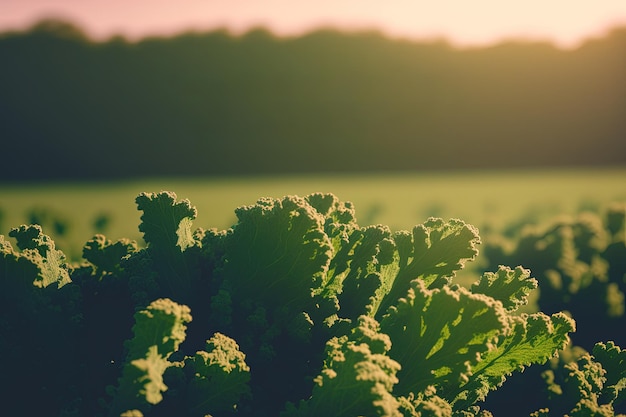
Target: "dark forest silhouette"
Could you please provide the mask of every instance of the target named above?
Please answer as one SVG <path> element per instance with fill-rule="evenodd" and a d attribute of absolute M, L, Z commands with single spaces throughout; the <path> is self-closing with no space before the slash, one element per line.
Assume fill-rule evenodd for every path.
<path fill-rule="evenodd" d="M 119 38 L 94 43 L 72 24 L 47 21 L 26 32 L 0 34 L 0 134 L 2 138 L 2 167 L 0 181 L 67 179 L 107 179 L 156 176 L 243 175 L 307 172 L 344 172 L 623 165 L 626 161 L 626 28 L 615 29 L 603 39 L 590 40 L 574 51 L 561 50 L 548 43 L 508 42 L 486 48 L 456 49 L 444 42 L 422 43 L 389 39 L 376 32 L 344 33 L 325 29 L 295 38 L 278 38 L 261 28 L 236 37 L 223 30 L 201 33 L 186 33 L 170 38 L 148 38 L 135 43 Z"/>

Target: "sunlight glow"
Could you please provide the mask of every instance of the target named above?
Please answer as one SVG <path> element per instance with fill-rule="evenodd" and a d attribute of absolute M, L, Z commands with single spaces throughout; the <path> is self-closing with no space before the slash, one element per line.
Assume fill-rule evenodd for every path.
<path fill-rule="evenodd" d="M 300 1 L 286 0 L 22 0 L 3 0 L 0 4 L 0 31 L 24 29 L 43 17 L 63 18 L 81 25 L 93 38 L 102 39 L 119 33 L 133 39 L 151 35 L 170 35 L 186 30 L 208 30 L 223 26 L 238 34 L 253 27 L 266 26 L 279 35 L 297 35 L 321 26 L 352 30 L 377 29 L 391 36 L 415 39 L 442 38 L 461 46 L 490 44 L 502 39 L 521 38 L 551 41 L 562 47 L 575 47 L 583 38 L 600 36 L 609 28 L 626 24 L 626 0 L 583 0 L 574 2 L 567 0 L 527 0 L 523 1 L 477 0 L 470 2 L 463 0 L 441 0 L 436 2 L 417 0 L 335 0 Z"/>

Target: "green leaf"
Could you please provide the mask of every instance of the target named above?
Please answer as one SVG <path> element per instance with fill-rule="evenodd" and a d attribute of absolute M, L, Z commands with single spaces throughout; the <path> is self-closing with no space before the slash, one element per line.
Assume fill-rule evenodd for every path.
<path fill-rule="evenodd" d="M 189 367 L 188 372 L 194 375 L 189 384 L 187 396 L 188 406 L 193 415 L 205 415 L 210 414 L 221 415 L 226 412 L 232 411 L 242 398 L 250 395 L 250 390 L 248 385 L 250 378 L 250 369 L 245 362 L 245 355 L 240 351 L 237 343 L 232 339 L 217 332 L 207 343 L 206 351 L 198 351 L 194 357 L 190 357 L 185 360 L 185 368 Z"/>
<path fill-rule="evenodd" d="M 405 417 L 453 417 L 453 409 L 450 403 L 437 395 L 435 387 L 429 386 L 424 392 L 420 392 L 416 394 L 411 393 L 405 397 L 399 397 L 400 409 Z"/>
<path fill-rule="evenodd" d="M 555 404 L 551 405 L 551 409 L 558 405 L 566 414 L 581 416 L 585 415 L 592 416 L 613 416 L 612 409 L 607 409 L 611 404 L 602 405 L 598 403 L 599 395 L 604 387 L 605 379 L 604 375 L 605 371 L 600 363 L 594 361 L 590 355 L 586 354 L 576 361 L 566 363 L 560 371 L 560 392 L 556 391 L 560 394 L 553 397 Z"/>
<path fill-rule="evenodd" d="M 393 282 L 390 291 L 385 297 L 378 310 L 377 318 L 386 313 L 387 308 L 395 303 L 399 299 L 406 296 L 410 282 L 416 279 L 422 280 L 427 287 L 436 286 L 449 281 L 456 271 L 462 269 L 468 260 L 473 260 L 478 253 L 476 246 L 481 242 L 476 228 L 458 219 L 452 219 L 445 223 L 442 219 L 431 218 L 423 224 L 415 226 L 411 234 L 407 232 L 399 232 L 394 235 L 394 240 L 397 247 L 399 271 Z"/>
<path fill-rule="evenodd" d="M 128 239 L 121 239 L 113 243 L 101 234 L 97 234 L 90 240 L 86 243 L 83 249 L 83 257 L 88 261 L 94 265 L 99 272 L 118 272 L 121 270 L 120 261 L 128 255 L 137 252 L 138 248 L 136 242 Z"/>
<path fill-rule="evenodd" d="M 439 277 L 450 277 L 457 271 L 463 268 L 466 262 L 475 258 L 478 253 L 476 246 L 481 242 L 476 228 L 458 219 L 452 219 L 447 222 L 436 218 L 431 218 L 422 225 L 415 226 L 413 230 L 412 248 L 404 248 L 399 245 L 401 267 L 403 267 L 402 274 L 411 275 L 415 278 L 421 278 L 428 286 Z"/>
<path fill-rule="evenodd" d="M 162 393 L 168 388 L 163 382 L 163 375 L 165 371 L 171 364 L 168 360 L 171 354 L 177 351 L 179 346 L 185 339 L 186 324 L 192 320 L 188 306 L 178 304 L 168 299 L 158 299 L 151 303 L 146 309 L 138 311 L 135 315 L 135 324 L 133 328 L 133 338 L 127 342 L 128 352 L 126 360 L 110 410 L 110 416 L 116 416 L 126 410 L 136 409 L 144 412 L 148 410 L 150 404 L 154 405 L 162 401 Z"/>
<path fill-rule="evenodd" d="M 177 202 L 175 193 L 163 191 L 159 193 L 141 193 L 136 199 L 137 206 L 143 213 L 139 229 L 144 235 L 144 239 L 148 246 L 146 250 L 154 264 L 154 269 L 157 273 L 158 283 L 163 290 L 165 294 L 182 302 L 189 302 L 195 295 L 193 290 L 194 280 L 193 267 L 190 263 L 186 251 L 190 248 L 200 244 L 195 239 L 191 230 L 192 222 L 197 216 L 197 211 L 187 199 Z"/>
<path fill-rule="evenodd" d="M 440 289 L 428 290 L 425 283 L 420 280 L 411 281 L 411 286 L 406 298 L 400 299 L 396 306 L 391 306 L 381 322 L 381 331 L 391 336 L 392 348 L 388 354 L 402 365 L 402 370 L 398 375 L 400 380 L 396 391 L 401 395 L 407 395 L 411 392 L 421 392 L 431 385 L 446 390 L 461 385 L 468 380 L 472 368 L 478 361 L 496 342 L 499 335 L 506 333 L 509 324 L 506 318 L 506 313 L 501 304 L 486 296 L 479 294 L 474 294 L 463 288 L 451 289 L 446 286 Z"/>
<path fill-rule="evenodd" d="M 4 236 L 0 234 L 0 281 L 2 292 L 0 295 L 18 300 L 20 305 L 23 307 L 28 299 L 28 310 L 32 310 L 37 296 L 34 294 L 41 293 L 34 290 L 41 288 L 42 279 L 40 265 L 37 254 L 27 255 L 23 255 L 18 251 L 16 252 L 9 241 L 5 240 Z"/>
<path fill-rule="evenodd" d="M 65 261 L 66 257 L 62 251 L 56 249 L 54 242 L 48 235 L 43 234 L 41 227 L 38 225 L 27 226 L 23 225 L 18 228 L 13 228 L 8 235 L 16 239 L 18 247 L 22 250 L 18 257 L 19 257 L 31 264 L 37 269 L 37 274 L 32 282 L 35 286 L 44 288 L 54 284 L 59 288 L 71 282 L 71 281 Z"/>
<path fill-rule="evenodd" d="M 594 357 L 597 362 L 601 363 L 606 372 L 605 377 L 606 378 L 603 399 L 615 405 L 622 404 L 626 398 L 626 350 L 614 344 L 614 342 L 610 341 L 605 343 L 600 342 L 595 345 L 592 351 Z"/>
<path fill-rule="evenodd" d="M 158 351 L 158 347 L 152 344 L 149 348 L 145 358 L 136 359 L 130 362 L 130 364 L 136 372 L 135 383 L 141 386 L 138 391 L 139 396 L 145 397 L 147 402 L 153 405 L 159 403 L 162 399 L 162 392 L 166 391 L 167 387 L 163 382 L 163 375 L 169 364 Z"/>
<path fill-rule="evenodd" d="M 159 193 L 141 193 L 136 199 L 137 208 L 144 213 L 141 217 L 142 222 L 138 228 L 144 235 L 145 242 L 149 245 L 169 250 L 174 247 L 178 247 L 180 251 L 184 250 L 192 242 L 189 242 L 190 233 L 188 233 L 191 223 L 197 216 L 197 211 L 188 200 L 184 200 L 176 202 L 177 197 L 175 193 L 163 191 Z"/>
<path fill-rule="evenodd" d="M 280 416 L 287 417 L 303 416 L 311 417 L 329 415 L 340 417 L 371 416 L 403 417 L 398 410 L 399 403 L 391 393 L 398 380 L 396 374 L 400 368 L 399 364 L 384 354 L 386 349 L 390 346 L 386 335 L 377 334 L 377 323 L 370 317 L 362 316 L 359 320 L 360 324 L 351 335 L 332 338 L 326 345 L 326 359 L 322 371 L 316 378 L 311 398 L 306 401 L 301 401 L 298 407 L 291 406 Z M 375 346 L 374 350 L 382 349 L 381 353 L 374 353 L 368 344 L 373 341 Z"/>
<path fill-rule="evenodd" d="M 512 270 L 508 267 L 500 266 L 496 273 L 486 272 L 478 282 L 474 283 L 471 287 L 471 292 L 487 295 L 499 301 L 503 304 L 504 308 L 511 312 L 528 303 L 528 297 L 531 292 L 536 289 L 538 285 L 536 279 L 530 277 L 530 271 L 519 266 Z"/>
<path fill-rule="evenodd" d="M 233 299 L 237 298 L 242 301 L 251 300 L 260 305 L 277 306 L 289 310 L 305 311 L 312 308 L 314 291 L 322 286 L 333 251 L 330 240 L 324 231 L 324 218 L 301 197 L 288 196 L 281 200 L 269 199 L 261 199 L 255 205 L 241 207 L 236 210 L 238 222 L 233 228 L 233 232 L 225 237 L 226 263 L 224 267 L 224 274 L 233 295 Z"/>
<path fill-rule="evenodd" d="M 326 219 L 325 223 L 346 224 L 356 224 L 355 210 L 351 202 L 340 202 L 334 194 L 326 193 L 314 193 L 305 197 L 306 201 L 320 214 Z"/>
<path fill-rule="evenodd" d="M 195 240 L 193 235 L 192 224 L 192 219 L 193 218 L 189 217 L 182 218 L 176 231 L 177 238 L 176 245 L 181 248 L 181 252 L 188 248 L 195 245 Z"/>
<path fill-rule="evenodd" d="M 499 337 L 496 343 L 492 344 L 490 349 L 481 355 L 480 361 L 472 366 L 472 372 L 468 376 L 467 382 L 460 386 L 456 396 L 459 401 L 456 405 L 462 408 L 472 405 L 477 401 L 483 400 L 490 390 L 494 390 L 504 382 L 505 377 L 516 371 L 523 371 L 525 367 L 535 364 L 543 364 L 566 346 L 569 341 L 568 333 L 575 331 L 575 322 L 563 313 L 557 313 L 551 316 L 539 313 L 529 315 L 513 316 L 508 317 L 510 324 L 508 330 Z"/>
<path fill-rule="evenodd" d="M 391 232 L 386 226 L 372 226 L 360 229 L 354 229 L 350 235 L 349 241 L 344 244 L 331 262 L 331 270 L 335 273 L 341 270 L 341 292 L 338 296 L 341 317 L 356 320 L 360 315 L 370 314 L 375 310 L 382 299 L 384 294 L 389 291 L 392 279 L 398 271 L 397 264 L 393 264 L 394 260 L 393 253 L 395 249 Z M 337 265 L 344 265 L 341 269 L 337 268 Z M 393 269 L 393 273 L 389 273 L 389 269 Z"/>
<path fill-rule="evenodd" d="M 170 354 L 178 350 L 178 347 L 185 339 L 186 324 L 192 320 L 189 307 L 176 303 L 169 299 L 159 299 L 154 301 L 145 309 L 140 311 L 135 314 L 135 324 L 132 329 L 134 335 L 129 344 L 129 358 L 140 358 L 144 356 L 150 346 L 157 345 L 159 353 L 166 357 Z"/>

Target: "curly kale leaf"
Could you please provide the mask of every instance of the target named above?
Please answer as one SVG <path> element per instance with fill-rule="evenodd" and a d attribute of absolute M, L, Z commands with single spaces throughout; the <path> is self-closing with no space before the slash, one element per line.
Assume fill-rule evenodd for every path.
<path fill-rule="evenodd" d="M 605 377 L 603 393 L 600 399 L 604 402 L 610 403 L 614 406 L 619 406 L 625 404 L 626 394 L 626 350 L 610 341 L 606 343 L 600 342 L 595 345 L 592 351 L 595 361 L 601 363 L 606 372 Z"/>
<path fill-rule="evenodd" d="M 20 305 L 28 304 L 27 311 L 35 308 L 36 300 L 40 295 L 42 291 L 36 291 L 35 288 L 43 288 L 42 284 L 43 280 L 41 266 L 41 256 L 37 253 L 24 253 L 16 252 L 9 241 L 6 241 L 3 235 L 0 235 L 0 280 L 3 290 L 0 294 L 9 301 L 14 300 L 14 302 L 18 300 Z"/>
<path fill-rule="evenodd" d="M 98 273 L 119 273 L 122 269 L 120 265 L 122 259 L 133 253 L 137 252 L 138 248 L 136 242 L 128 239 L 121 239 L 113 243 L 101 234 L 97 234 L 90 240 L 86 243 L 83 249 L 83 257 L 92 264 L 94 265 Z"/>
<path fill-rule="evenodd" d="M 26 262 L 21 264 L 25 266 L 26 263 L 33 265 L 37 271 L 33 284 L 39 287 L 47 287 L 54 284 L 59 288 L 71 282 L 67 265 L 65 261 L 66 258 L 62 251 L 56 249 L 54 242 L 48 235 L 43 234 L 41 227 L 38 225 L 27 226 L 23 225 L 18 228 L 13 228 L 8 235 L 16 239 L 18 247 L 21 251 L 19 256 Z"/>
<path fill-rule="evenodd" d="M 305 201 L 311 206 L 318 215 L 323 225 L 323 230 L 331 243 L 332 253 L 330 263 L 323 277 L 322 285 L 314 290 L 315 297 L 320 306 L 319 319 L 325 319 L 335 314 L 339 308 L 338 294 L 342 292 L 342 283 L 352 264 L 356 264 L 355 260 L 358 256 L 355 247 L 358 246 L 361 238 L 360 229 L 356 222 L 354 210 L 350 202 L 341 202 L 332 194 L 315 193 L 305 197 Z"/>
<path fill-rule="evenodd" d="M 401 396 L 423 391 L 432 384 L 444 393 L 467 382 L 481 355 L 487 352 L 497 341 L 497 337 L 505 333 L 509 324 L 506 317 L 506 313 L 501 304 L 486 296 L 472 293 L 462 287 L 454 290 L 446 286 L 440 289 L 427 290 L 425 283 L 420 280 L 415 280 L 411 284 L 407 297 L 399 300 L 396 306 L 392 306 L 381 322 L 381 331 L 391 337 L 392 345 L 389 355 L 402 365 L 397 391 Z M 452 402 L 456 398 L 443 396 Z"/>
<path fill-rule="evenodd" d="M 249 382 L 250 378 L 250 369 L 245 361 L 245 355 L 240 351 L 237 343 L 232 339 L 220 333 L 217 333 L 207 341 L 206 350 L 197 352 L 194 357 L 185 358 L 185 371 L 192 376 L 187 389 L 187 405 L 192 415 L 221 415 L 225 412 L 233 411 L 242 398 L 250 396 Z"/>
<path fill-rule="evenodd" d="M 141 217 L 142 222 L 138 228 L 144 235 L 144 239 L 148 245 L 154 246 L 163 251 L 170 251 L 174 247 L 178 247 L 179 251 L 183 251 L 194 243 L 191 227 L 191 223 L 197 216 L 197 211 L 187 199 L 176 203 L 177 195 L 172 192 L 161 192 L 159 193 L 142 193 L 135 199 L 139 210 L 145 212 Z"/>
<path fill-rule="evenodd" d="M 172 192 L 161 192 L 159 193 L 142 193 L 136 199 L 138 209 L 143 212 L 139 229 L 144 235 L 144 239 L 147 244 L 146 251 L 154 265 L 152 269 L 158 272 L 157 280 L 163 294 L 189 304 L 194 295 L 194 282 L 196 278 L 192 259 L 198 260 L 190 254 L 189 249 L 199 247 L 199 242 L 192 231 L 192 221 L 197 217 L 197 211 L 188 200 L 176 201 L 176 194 Z"/>
<path fill-rule="evenodd" d="M 432 218 L 423 224 L 415 227 L 412 233 L 406 232 L 393 233 L 385 226 L 358 227 L 351 216 L 337 216 L 341 222 L 330 216 L 326 220 L 325 231 L 331 240 L 334 251 L 327 275 L 329 284 L 322 295 L 326 296 L 332 290 L 339 300 L 341 318 L 353 321 L 362 314 L 380 317 L 388 307 L 405 295 L 412 280 L 421 279 L 429 286 L 438 286 L 449 280 L 455 272 L 463 267 L 466 261 L 473 259 L 477 253 L 476 247 L 480 242 L 476 229 L 459 220 L 444 221 Z"/>
<path fill-rule="evenodd" d="M 513 270 L 508 267 L 500 266 L 496 273 L 486 272 L 479 281 L 473 284 L 470 289 L 474 293 L 487 295 L 501 302 L 506 310 L 510 312 L 516 311 L 519 307 L 527 304 L 529 294 L 538 287 L 536 279 L 530 277 L 530 271 L 519 266 Z"/>
<path fill-rule="evenodd" d="M 224 273 L 232 284 L 231 291 L 243 300 L 256 299 L 260 304 L 290 306 L 297 308 L 311 304 L 313 291 L 322 285 L 332 252 L 331 243 L 324 231 L 324 218 L 303 199 L 298 197 L 288 196 L 281 200 L 261 199 L 256 205 L 240 207 L 236 211 L 238 222 L 233 228 L 233 233 L 226 237 L 227 263 L 224 267 Z"/>
<path fill-rule="evenodd" d="M 56 414 L 75 398 L 76 389 L 82 372 L 78 366 L 68 366 L 68 364 L 82 363 L 80 340 L 84 323 L 82 295 L 79 286 L 71 282 L 67 266 L 62 252 L 55 249 L 54 243 L 48 236 L 43 234 L 39 226 L 23 226 L 12 230 L 11 235 L 17 239 L 20 250 L 14 250 L 10 242 L 0 235 L 0 332 L 0 368 L 6 381 L 11 381 L 2 388 L 3 413 L 10 415 L 23 415 Z M 24 392 L 32 394 L 38 401 L 24 401 Z M 60 392 L 57 387 L 65 387 Z"/>
<path fill-rule="evenodd" d="M 441 219 L 431 218 L 423 224 L 414 227 L 412 233 L 404 232 L 399 232 L 394 235 L 394 239 L 397 249 L 399 270 L 396 277 L 391 277 L 392 284 L 389 291 L 374 312 L 378 318 L 385 314 L 388 308 L 401 298 L 406 296 L 411 281 L 419 279 L 428 287 L 437 287 L 448 282 L 455 272 L 463 268 L 467 260 L 473 260 L 478 253 L 476 246 L 481 242 L 476 228 L 459 220 L 455 219 L 445 222 Z"/>
<path fill-rule="evenodd" d="M 503 306 L 502 302 L 484 294 L 476 294 L 462 287 L 430 289 L 420 280 L 414 280 L 406 298 L 399 299 L 397 305 L 390 307 L 381 322 L 381 331 L 390 336 L 393 345 L 388 355 L 401 364 L 403 369 L 398 373 L 399 382 L 396 388 L 397 393 L 404 396 L 424 392 L 430 386 L 434 386 L 441 397 L 451 404 L 455 411 L 467 411 L 494 389 L 503 383 L 506 376 L 531 364 L 544 363 L 568 342 L 568 333 L 574 330 L 574 322 L 560 312 L 551 317 L 541 314 L 515 316 Z M 519 289 L 519 282 L 510 279 L 507 285 L 514 287 L 509 291 L 484 288 L 510 301 L 509 295 Z"/>
<path fill-rule="evenodd" d="M 163 375 L 165 371 L 171 364 L 168 360 L 169 356 L 176 351 L 185 338 L 186 324 L 192 320 L 188 307 L 174 302 L 168 299 L 159 299 L 152 302 L 146 309 L 139 311 L 135 314 L 135 324 L 133 328 L 133 337 L 127 342 L 128 354 L 109 413 L 110 416 L 118 416 L 122 411 L 135 409 L 145 412 L 152 405 L 159 403 L 162 399 L 162 392 L 166 391 L 167 387 L 163 382 Z"/>
<path fill-rule="evenodd" d="M 573 320 L 562 313 L 557 313 L 551 316 L 539 313 L 529 315 L 513 316 L 508 317 L 510 325 L 507 331 L 502 334 L 489 350 L 482 354 L 478 363 L 474 364 L 466 382 L 460 386 L 456 394 L 457 401 L 455 405 L 461 408 L 468 407 L 484 399 L 491 390 L 495 390 L 504 383 L 506 376 L 518 371 L 523 371 L 525 367 L 535 364 L 543 364 L 565 347 L 569 341 L 568 333 L 575 331 L 575 324 Z"/>
<path fill-rule="evenodd" d="M 619 342 L 625 340 L 619 335 L 615 335 L 612 329 L 624 327 L 625 296 L 626 286 L 623 278 L 626 271 L 626 247 L 623 229 L 624 204 L 615 204 L 608 208 L 606 219 L 594 213 L 581 213 L 574 218 L 563 217 L 551 220 L 547 224 L 523 228 L 515 240 L 498 244 L 491 242 L 485 250 L 492 266 L 500 264 L 523 265 L 531 270 L 541 289 L 537 302 L 541 310 L 550 313 L 567 310 L 577 322 L 579 329 L 572 337 L 574 343 L 590 350 L 598 340 L 613 339 Z"/>
<path fill-rule="evenodd" d="M 385 293 L 389 291 L 390 277 L 395 277 L 399 269 L 394 255 L 396 247 L 392 239 L 392 232 L 386 226 L 372 226 L 360 229 L 354 228 L 345 242 L 332 260 L 330 271 L 341 284 L 341 289 L 338 296 L 341 317 L 355 321 L 360 315 L 367 314 L 371 315 L 375 309 Z"/>
<path fill-rule="evenodd" d="M 430 218 L 429 220 L 413 229 L 411 246 L 398 244 L 402 274 L 411 275 L 424 281 L 428 287 L 440 277 L 450 277 L 457 271 L 463 268 L 466 262 L 475 258 L 478 253 L 476 246 L 481 242 L 476 228 L 458 219 L 452 219 L 447 222 L 437 218 Z"/>
<path fill-rule="evenodd" d="M 453 417 L 453 408 L 448 402 L 436 394 L 436 388 L 430 385 L 425 391 L 416 394 L 412 393 L 405 397 L 399 397 L 400 410 L 404 417 Z"/>
<path fill-rule="evenodd" d="M 232 310 L 235 314 L 233 325 L 249 327 L 248 335 L 261 334 L 273 326 L 279 327 L 269 332 L 274 333 L 310 326 L 313 318 L 320 318 L 318 322 L 337 311 L 335 310 L 320 312 L 320 305 L 326 306 L 316 295 L 323 287 L 333 249 L 330 241 L 324 230 L 324 218 L 302 198 L 289 196 L 281 200 L 261 199 L 257 204 L 238 208 L 236 213 L 239 220 L 231 232 L 224 237 L 224 264 L 221 272 L 223 277 L 222 290 L 227 291 L 232 302 Z M 311 336 L 306 332 L 296 332 L 306 340 Z M 258 316 L 261 320 L 249 321 L 248 316 Z M 254 323 L 265 324 L 261 327 L 254 326 Z"/>
<path fill-rule="evenodd" d="M 592 355 L 577 347 L 565 351 L 569 354 L 559 358 L 559 361 L 553 361 L 552 368 L 544 371 L 542 375 L 547 385 L 548 397 L 547 406 L 530 415 L 534 417 L 559 415 L 574 416 L 595 416 L 606 417 L 621 416 L 625 414 L 624 400 L 626 389 L 626 351 L 611 342 L 604 343 L 600 342 L 593 347 Z"/>
<path fill-rule="evenodd" d="M 340 202 L 334 194 L 326 193 L 314 193 L 305 197 L 306 201 L 320 214 L 326 219 L 326 223 L 341 224 L 356 224 L 355 210 L 351 202 Z"/>
<path fill-rule="evenodd" d="M 452 406 L 449 402 L 438 395 L 435 386 L 429 386 L 426 390 L 417 394 L 411 393 L 406 397 L 399 397 L 400 409 L 404 417 L 494 417 L 489 411 L 483 410 L 478 406 L 472 406 L 462 410 L 454 410 Z"/>
<path fill-rule="evenodd" d="M 238 221 L 225 235 L 209 237 L 222 255 L 214 272 L 221 287 L 210 297 L 211 305 L 210 311 L 212 331 L 227 334 L 235 339 L 245 352 L 256 379 L 254 398 L 267 400 L 265 405 L 257 404 L 259 412 L 271 415 L 277 414 L 285 401 L 301 399 L 312 388 L 312 378 L 306 377 L 317 374 L 321 365 L 324 344 L 328 339 L 332 320 L 325 320 L 336 314 L 339 307 L 335 294 L 323 290 L 329 285 L 327 273 L 333 252 L 332 243 L 325 231 L 326 218 L 303 198 L 288 196 L 281 199 L 261 199 L 255 205 L 241 207 L 236 210 Z M 306 361 L 302 361 L 301 351 L 311 352 L 311 357 Z"/>
<path fill-rule="evenodd" d="M 401 366 L 385 354 L 391 345 L 387 336 L 378 332 L 378 323 L 370 317 L 362 316 L 359 320 L 359 325 L 350 336 L 335 337 L 328 341 L 326 347 L 326 359 L 320 375 L 315 378 L 315 385 L 310 399 L 300 402 L 297 407 L 290 403 L 281 416 L 286 417 L 331 415 L 340 417 L 372 415 L 392 417 L 399 417 L 403 415 L 398 411 L 399 403 L 391 393 L 398 380 L 396 374 Z"/>

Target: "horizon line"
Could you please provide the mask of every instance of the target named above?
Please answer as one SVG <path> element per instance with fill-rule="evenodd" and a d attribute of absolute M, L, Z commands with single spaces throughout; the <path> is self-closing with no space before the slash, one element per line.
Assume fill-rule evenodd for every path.
<path fill-rule="evenodd" d="M 118 40 L 131 44 L 136 44 L 144 41 L 158 39 L 171 39 L 188 35 L 201 35 L 224 32 L 234 39 L 240 39 L 254 32 L 266 32 L 273 38 L 277 40 L 290 40 L 304 37 L 321 32 L 334 32 L 345 35 L 357 35 L 374 34 L 391 41 L 404 42 L 419 44 L 444 44 L 454 49 L 461 50 L 483 49 L 508 44 L 546 44 L 558 50 L 569 51 L 576 50 L 588 43 L 608 38 L 614 33 L 626 29 L 626 21 L 618 21 L 605 27 L 601 30 L 581 37 L 578 41 L 566 45 L 548 36 L 510 35 L 505 35 L 493 40 L 482 42 L 468 42 L 456 41 L 449 36 L 437 34 L 418 36 L 411 36 L 407 34 L 395 34 L 376 25 L 345 27 L 330 23 L 314 25 L 295 31 L 281 31 L 271 27 L 266 23 L 251 24 L 238 29 L 230 26 L 226 23 L 211 25 L 201 28 L 194 26 L 180 28 L 158 33 L 147 31 L 138 35 L 132 35 L 120 30 L 98 35 L 89 30 L 85 25 L 70 18 L 62 16 L 50 15 L 33 19 L 30 23 L 18 28 L 17 27 L 0 28 L 0 40 L 8 35 L 33 33 L 39 30 L 47 30 L 53 32 L 57 29 L 74 29 L 75 34 L 94 44 L 103 44 Z"/>

